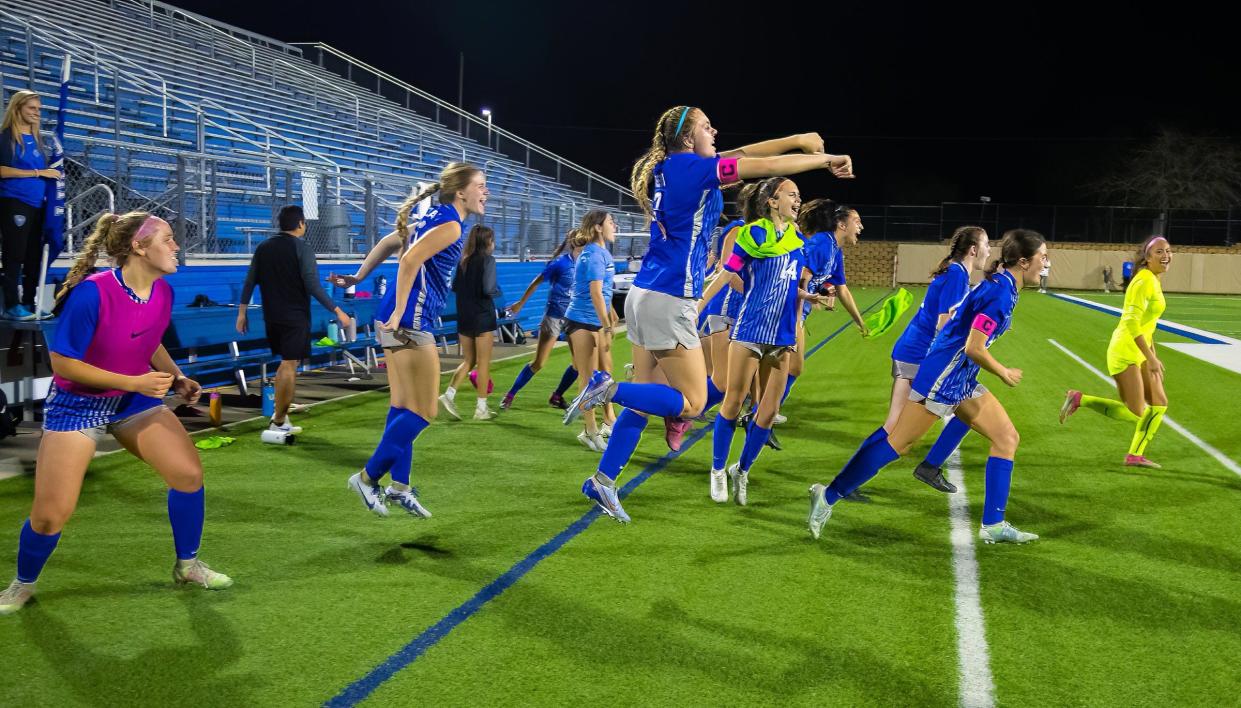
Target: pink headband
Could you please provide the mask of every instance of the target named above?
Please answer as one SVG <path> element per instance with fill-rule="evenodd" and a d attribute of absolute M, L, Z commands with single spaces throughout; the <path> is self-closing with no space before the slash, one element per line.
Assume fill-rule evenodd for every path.
<path fill-rule="evenodd" d="M 1165 237 L 1161 236 L 1156 236 L 1150 240 L 1145 249 L 1143 255 L 1144 257 L 1148 255 L 1150 251 L 1154 246 L 1157 242 L 1161 241 L 1165 244 L 1169 243 Z"/>
<path fill-rule="evenodd" d="M 138 240 L 144 240 L 152 236 L 160 225 L 167 225 L 166 221 L 159 217 L 154 215 L 149 215 L 144 221 L 137 231 L 134 238 Z"/>

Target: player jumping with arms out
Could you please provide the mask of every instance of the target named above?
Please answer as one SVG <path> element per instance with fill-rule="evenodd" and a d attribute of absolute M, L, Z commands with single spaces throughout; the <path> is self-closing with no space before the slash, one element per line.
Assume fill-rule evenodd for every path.
<path fill-rule="evenodd" d="M 1140 246 L 1133 262 L 1135 272 L 1125 291 L 1124 307 L 1118 324 L 1112 335 L 1107 352 L 1108 373 L 1115 379 L 1121 401 L 1087 395 L 1075 390 L 1069 390 L 1060 412 L 1061 424 L 1081 406 L 1097 411 L 1110 418 L 1135 424 L 1135 430 L 1125 462 L 1126 466 L 1160 468 L 1159 464 L 1145 458 L 1145 451 L 1161 424 L 1167 409 L 1168 401 L 1164 386 L 1164 365 L 1155 353 L 1154 334 L 1159 319 L 1167 307 L 1160 281 L 1171 265 L 1173 250 L 1164 236 L 1151 236 Z"/>
<path fill-rule="evenodd" d="M 960 306 L 970 291 L 971 277 L 975 269 L 985 268 L 991 253 L 987 232 L 979 226 L 964 226 L 956 229 L 951 237 L 948 254 L 931 274 L 932 279 L 920 307 L 895 344 L 892 351 L 892 392 L 889 412 L 883 428 L 890 433 L 908 402 L 912 383 L 933 340 L 949 319 L 953 310 Z M 954 416 L 947 420 L 944 428 L 925 458 L 914 471 L 914 477 L 942 492 L 955 493 L 957 488 L 944 477 L 942 466 L 969 431 L 969 426 Z"/>
<path fill-rule="evenodd" d="M 581 246 L 574 246 L 577 229 L 573 229 L 552 254 L 542 272 L 532 280 L 520 299 L 510 307 L 513 318 L 517 316 L 542 282 L 549 283 L 550 289 L 544 314 L 539 326 L 536 349 L 533 359 L 519 373 L 514 383 L 502 400 L 500 407 L 503 411 L 510 408 L 516 395 L 544 366 L 565 327 L 565 312 L 569 304 L 574 285 L 575 263 L 581 250 Z M 549 405 L 563 409 L 568 407 L 562 395 L 577 378 L 577 371 L 571 363 L 564 371 L 559 386 L 549 399 Z"/>
<path fill-rule="evenodd" d="M 612 517 L 627 522 L 614 482 L 634 451 L 647 422 L 646 415 L 692 418 L 722 400 L 723 394 L 708 380 L 697 334 L 697 301 L 701 297 L 710 232 L 716 225 L 724 205 L 720 187 L 742 179 L 790 175 L 816 169 L 831 169 L 837 177 L 852 177 L 850 157 L 824 154 L 822 138 L 812 133 L 764 142 L 717 154 L 715 147 L 716 132 L 703 110 L 680 105 L 665 112 L 657 122 L 650 149 L 634 166 L 631 183 L 639 204 L 652 219 L 650 245 L 626 302 L 627 335 L 633 345 L 635 383 L 617 383 L 604 374 L 593 377 L 591 386 L 572 403 L 565 417 L 570 420 L 582 411 L 612 401 L 624 406 L 596 474 L 584 480 L 581 491 Z M 782 154 L 796 149 L 806 154 Z"/>
<path fill-rule="evenodd" d="M 883 468 L 909 450 L 943 415 L 954 414 L 990 441 L 990 455 L 987 461 L 984 507 L 979 537 L 986 543 L 1006 542 L 1021 543 L 1037 540 L 1037 535 L 1018 530 L 1004 519 L 1019 436 L 1002 404 L 976 379 L 983 368 L 1011 387 L 1021 383 L 1022 370 L 1005 367 L 990 354 L 989 347 L 1009 329 L 1022 284 L 1035 284 L 1047 251 L 1043 237 L 1034 231 L 1019 229 L 1006 232 L 1000 248 L 1002 256 L 991 265 L 984 281 L 967 296 L 935 338 L 911 385 L 910 402 L 901 412 L 891 433 L 881 426 L 867 438 L 829 485 L 815 484 L 809 488 L 810 509 L 807 523 L 811 534 L 817 540 L 836 503 L 870 480 Z"/>
<path fill-rule="evenodd" d="M 197 560 L 204 524 L 203 470 L 197 451 L 180 422 L 161 400 L 171 388 L 190 404 L 198 400 L 202 387 L 183 375 L 160 341 L 172 316 L 173 292 L 163 277 L 176 271 L 178 248 L 169 223 L 144 211 L 101 217 L 74 264 L 57 299 L 62 311 L 50 353 L 54 381 L 45 403 L 44 433 L 39 446 L 32 509 L 20 532 L 16 579 L 0 596 L 0 615 L 15 613 L 34 596 L 35 585 L 77 503 L 87 469 L 100 439 L 108 432 L 129 451 L 155 469 L 168 486 L 167 505 L 177 559 L 172 572 L 174 582 L 220 590 L 231 586 L 233 581 Z M 107 254 L 118 267 L 88 276 L 101 252 Z"/>
<path fill-rule="evenodd" d="M 465 163 L 450 163 L 442 172 L 438 182 L 405 201 L 397 212 L 396 227 L 402 238 L 409 238 L 408 217 L 416 204 L 436 194 L 439 201 L 415 223 L 412 238 L 400 259 L 397 281 L 388 291 L 377 310 L 377 333 L 388 364 L 391 404 L 382 438 L 363 469 L 348 479 L 348 487 L 357 493 L 368 510 L 380 516 L 388 516 L 387 501 L 393 501 L 414 517 L 431 517 L 408 482 L 414 441 L 437 415 L 440 363 L 432 329 L 442 310 L 464 245 L 463 221 L 471 215 L 484 215 L 488 192 L 484 171 Z M 390 472 L 393 480 L 385 491 L 378 482 Z"/>

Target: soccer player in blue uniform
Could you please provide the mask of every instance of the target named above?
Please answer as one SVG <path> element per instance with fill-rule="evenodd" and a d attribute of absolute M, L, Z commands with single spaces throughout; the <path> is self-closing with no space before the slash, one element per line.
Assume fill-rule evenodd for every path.
<path fill-rule="evenodd" d="M 841 245 L 856 245 L 864 228 L 859 213 L 850 207 L 838 205 L 827 199 L 816 199 L 804 204 L 798 220 L 802 233 L 807 234 L 805 248 L 805 264 L 802 274 L 805 291 L 816 296 L 825 285 L 833 285 L 842 304 L 864 337 L 868 333 L 860 311 L 847 285 L 844 261 Z M 798 327 L 798 342 L 790 362 L 790 372 L 780 401 L 783 405 L 804 366 L 806 346 L 804 318 L 810 314 L 813 304 L 826 301 L 818 297 L 804 301 L 802 326 Z M 784 422 L 784 417 L 777 414 L 776 423 Z"/>
<path fill-rule="evenodd" d="M 1038 539 L 1038 535 L 1020 531 L 1004 519 L 1019 436 L 1002 404 L 976 379 L 983 368 L 1011 387 L 1021 383 L 1022 370 L 1004 366 L 989 353 L 989 347 L 1009 329 L 1021 285 L 1036 283 L 1047 253 L 1043 237 L 1034 231 L 1019 229 L 1006 232 L 1001 247 L 1001 257 L 988 269 L 986 279 L 966 297 L 935 338 L 913 381 L 909 400 L 917 405 L 905 405 L 891 433 L 881 426 L 867 438 L 829 485 L 815 484 L 810 487 L 809 531 L 817 540 L 836 503 L 875 476 L 877 472 L 909 450 L 939 418 L 953 413 L 990 441 L 990 455 L 986 463 L 984 508 L 979 536 L 986 543 L 1006 542 L 1024 543 Z"/>
<path fill-rule="evenodd" d="M 596 474 L 586 479 L 581 490 L 610 516 L 628 522 L 615 488 L 616 478 L 633 453 L 647 422 L 644 414 L 693 418 L 722 399 L 723 394 L 708 381 L 697 332 L 697 300 L 701 298 L 710 230 L 717 224 L 724 205 L 720 187 L 743 179 L 795 174 L 815 169 L 831 169 L 837 177 L 852 177 L 852 162 L 849 156 L 824 154 L 822 139 L 816 134 L 806 134 L 764 142 L 717 154 L 715 147 L 716 132 L 703 110 L 679 105 L 666 111 L 657 122 L 651 147 L 634 166 L 630 182 L 640 206 L 652 219 L 650 245 L 626 302 L 627 335 L 633 345 L 635 383 L 618 383 L 601 374 L 592 378 L 591 386 L 572 403 L 565 418 L 613 400 L 624 407 Z M 804 154 L 782 154 L 796 149 Z"/>
<path fill-rule="evenodd" d="M 979 226 L 962 226 L 955 230 L 950 240 L 949 253 L 931 274 L 932 279 L 921 305 L 895 344 L 891 353 L 893 383 L 889 413 L 884 425 L 885 430 L 892 431 L 901 412 L 908 402 L 912 382 L 935 336 L 948 320 L 953 310 L 960 306 L 970 291 L 970 281 L 974 268 L 984 268 L 990 256 L 988 234 Z M 969 431 L 969 426 L 954 416 L 946 421 L 944 428 L 925 458 L 914 471 L 914 477 L 943 492 L 953 493 L 957 490 L 943 475 L 942 465 Z"/>
<path fill-rule="evenodd" d="M 347 484 L 359 495 L 366 507 L 379 516 L 387 516 L 387 501 L 393 501 L 413 516 L 426 518 L 432 514 L 418 501 L 417 491 L 408 484 L 414 441 L 437 414 L 440 373 L 440 362 L 432 329 L 443 308 L 464 243 L 463 221 L 470 215 L 484 215 L 488 192 L 484 171 L 466 163 L 450 163 L 442 172 L 438 182 L 405 201 L 397 211 L 396 228 L 404 239 L 408 234 L 408 217 L 416 204 L 438 193 L 438 202 L 415 223 L 413 238 L 401 257 L 396 285 L 388 290 L 376 313 L 378 338 L 384 349 L 390 388 L 391 404 L 384 433 L 364 469 L 350 477 Z M 393 478 L 386 490 L 379 487 L 379 480 L 390 472 Z"/>
<path fill-rule="evenodd" d="M 763 181 L 758 187 L 755 202 L 762 207 L 759 218 L 743 226 L 723 267 L 727 274 L 740 274 L 745 280 L 745 297 L 732 333 L 728 354 L 728 387 L 714 422 L 713 462 L 710 477 L 710 497 L 717 502 L 728 501 L 728 480 L 732 483 L 736 504 L 747 505 L 748 472 L 768 439 L 787 372 L 789 356 L 796 343 L 798 322 L 801 318 L 801 290 L 799 286 L 803 262 L 803 242 L 794 222 L 802 201 L 794 181 L 777 176 Z M 725 471 L 737 418 L 756 372 L 765 392 L 747 429 L 740 460 Z M 703 297 L 704 302 L 729 285 L 731 275 L 713 279 Z"/>
<path fill-rule="evenodd" d="M 584 215 L 576 239 L 582 249 L 576 263 L 572 296 L 565 315 L 567 333 L 575 367 L 579 373 L 579 390 L 586 390 L 595 371 L 611 372 L 601 366 L 599 353 L 610 346 L 613 333 L 611 310 L 611 302 L 615 272 L 614 258 L 607 247 L 615 240 L 616 224 L 613 217 L 605 210 L 593 210 Z M 578 436 L 578 440 L 589 449 L 599 452 L 606 451 L 607 445 L 597 426 L 593 409 L 584 415 L 584 429 Z"/>
<path fill-rule="evenodd" d="M 565 323 L 565 312 L 569 304 L 574 285 L 575 263 L 582 247 L 574 245 L 577 229 L 573 229 L 556 249 L 541 273 L 533 279 L 520 299 L 510 309 L 513 316 L 517 316 L 540 284 L 546 281 L 551 288 L 542 320 L 540 324 L 537 344 L 534 358 L 519 373 L 513 385 L 504 397 L 500 406 L 502 410 L 507 410 L 512 404 L 514 397 L 544 366 L 556 342 L 564 331 Z M 570 364 L 564 372 L 559 386 L 549 399 L 549 405 L 563 409 L 567 407 L 562 395 L 577 378 L 577 370 Z"/>

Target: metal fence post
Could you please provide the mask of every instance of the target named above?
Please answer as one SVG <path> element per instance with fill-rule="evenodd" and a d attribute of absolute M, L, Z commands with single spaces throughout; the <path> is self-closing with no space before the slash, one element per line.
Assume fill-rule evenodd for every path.
<path fill-rule="evenodd" d="M 33 34 L 29 25 L 26 26 L 26 38 L 27 60 L 29 89 L 33 90 L 35 86 L 34 61 Z"/>
<path fill-rule="evenodd" d="M 185 244 L 187 230 L 184 216 L 185 210 L 185 178 L 186 172 L 184 156 L 178 154 L 176 158 L 175 189 L 175 195 L 176 213 L 174 221 L 174 234 L 178 243 Z M 179 264 L 185 265 L 189 249 L 182 248 L 178 253 Z"/>
<path fill-rule="evenodd" d="M 276 168 L 268 166 L 268 175 L 270 186 L 271 199 L 270 202 L 270 224 L 276 224 L 278 213 L 279 196 L 277 188 L 278 178 L 278 172 Z"/>
<path fill-rule="evenodd" d="M 364 183 L 364 198 L 363 202 L 364 210 L 363 218 L 364 226 L 364 234 L 367 240 L 368 245 L 368 249 L 373 248 L 377 239 L 377 227 L 375 211 L 375 198 L 372 180 L 366 179 Z"/>

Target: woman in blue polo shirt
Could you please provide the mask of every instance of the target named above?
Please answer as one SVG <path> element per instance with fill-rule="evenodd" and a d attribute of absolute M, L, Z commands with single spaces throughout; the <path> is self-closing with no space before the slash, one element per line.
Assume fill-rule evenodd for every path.
<path fill-rule="evenodd" d="M 22 90 L 13 94 L 6 108 L 0 130 L 0 236 L 2 240 L 4 319 L 27 320 L 35 319 L 35 296 L 40 273 L 42 256 L 41 242 L 48 179 L 58 179 L 61 173 L 48 167 L 48 160 L 39 139 L 41 102 L 39 96 L 32 91 Z M 23 287 L 19 296 L 19 281 Z"/>

